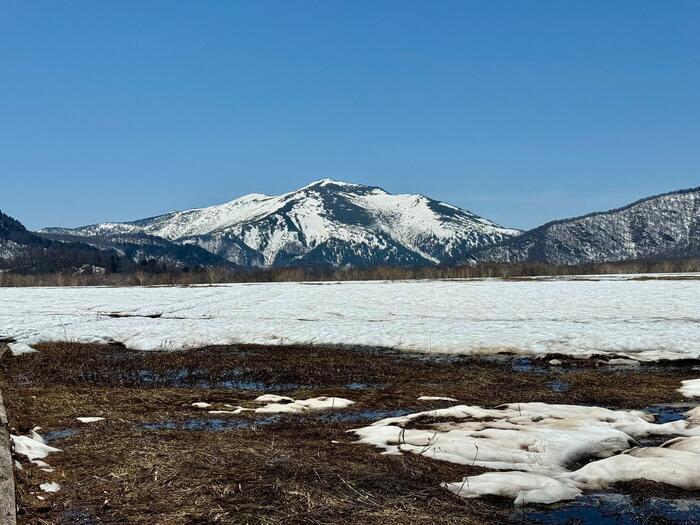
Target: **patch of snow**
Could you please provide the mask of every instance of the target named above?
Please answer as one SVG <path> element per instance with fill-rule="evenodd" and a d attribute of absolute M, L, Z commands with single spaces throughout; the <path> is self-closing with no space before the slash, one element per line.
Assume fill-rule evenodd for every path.
<path fill-rule="evenodd" d="M 103 421 L 106 419 L 104 417 L 77 417 L 76 419 L 80 422 L 85 424 Z"/>
<path fill-rule="evenodd" d="M 13 356 L 17 356 L 30 353 L 36 352 L 36 350 L 30 346 L 24 343 L 14 342 L 16 343 L 9 343 L 8 345 L 11 352 Z"/>
<path fill-rule="evenodd" d="M 641 365 L 639 361 L 632 359 L 616 358 L 612 358 L 614 359 L 609 359 L 605 364 L 615 366 L 620 366 L 637 367 Z"/>
<path fill-rule="evenodd" d="M 679 391 L 686 397 L 700 397 L 700 379 L 696 379 L 692 380 L 688 380 L 682 381 L 682 385 Z"/>
<path fill-rule="evenodd" d="M 38 460 L 31 460 L 31 463 L 35 465 L 41 469 L 42 471 L 49 472 L 53 472 L 54 470 L 55 469 L 51 468 L 49 464 L 41 460 L 36 459 Z"/>
<path fill-rule="evenodd" d="M 37 426 L 30 430 L 30 438 L 40 443 L 45 444 L 45 440 L 44 439 L 38 432 L 42 428 Z"/>
<path fill-rule="evenodd" d="M 282 401 L 291 402 L 295 401 L 291 397 L 283 396 L 272 394 L 265 394 L 257 397 L 254 401 L 258 402 L 271 403 L 278 403 Z"/>
<path fill-rule="evenodd" d="M 600 489 L 617 482 L 643 478 L 693 490 L 700 489 L 700 453 L 700 429 L 693 420 L 700 414 L 696 409 L 687 413 L 687 419 L 663 424 L 653 424 L 653 416 L 640 411 L 611 410 L 597 407 L 535 403 L 513 403 L 492 409 L 462 405 L 380 420 L 367 427 L 352 430 L 361 443 L 373 445 L 390 454 L 414 453 L 432 459 L 487 468 L 502 472 L 489 472 L 443 486 L 462 497 L 475 497 L 488 494 L 512 497 L 518 505 L 532 503 L 547 504 L 574 498 L 584 490 Z M 633 448 L 636 439 L 650 435 L 682 436 L 668 442 L 661 447 Z M 572 473 L 566 466 L 588 459 L 594 460 Z M 427 418 L 431 421 L 421 427 L 420 421 Z"/>
<path fill-rule="evenodd" d="M 521 506 L 535 503 L 544 504 L 549 504 L 576 498 L 583 492 L 573 481 L 566 479 L 556 479 L 550 476 L 527 472 L 514 471 L 512 472 L 490 472 L 477 476 L 467 478 L 462 482 L 444 484 L 443 486 L 452 492 L 462 497 L 469 498 L 490 495 L 508 497 L 514 500 L 514 506 Z"/>
<path fill-rule="evenodd" d="M 33 439 L 28 436 L 20 436 L 10 435 L 11 440 L 16 454 L 25 456 L 31 461 L 47 457 L 49 453 L 61 452 L 61 450 L 47 445 L 40 441 Z"/>
<path fill-rule="evenodd" d="M 204 409 L 208 408 L 212 406 L 210 403 L 204 402 L 195 402 L 190 405 L 196 408 L 203 409 Z"/>
<path fill-rule="evenodd" d="M 347 399 L 336 397 L 330 397 L 322 396 L 303 400 L 299 400 L 288 403 L 283 403 L 273 402 L 261 407 L 255 409 L 255 413 L 287 413 L 292 414 L 310 411 L 346 408 L 355 403 Z"/>
<path fill-rule="evenodd" d="M 50 493 L 54 493 L 60 491 L 60 487 L 61 488 L 59 484 L 55 482 L 51 482 L 47 483 L 44 483 L 39 485 L 39 487 L 42 491 Z"/>
<path fill-rule="evenodd" d="M 443 401 L 456 402 L 459 400 L 454 398 L 449 397 L 431 396 L 421 396 L 417 398 L 417 400 L 426 401 Z"/>

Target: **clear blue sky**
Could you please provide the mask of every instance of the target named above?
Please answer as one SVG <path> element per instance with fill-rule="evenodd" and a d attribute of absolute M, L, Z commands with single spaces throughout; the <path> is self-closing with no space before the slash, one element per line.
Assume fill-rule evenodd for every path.
<path fill-rule="evenodd" d="M 2 0 L 0 12 L 0 208 L 32 228 L 134 219 L 167 211 L 216 204 L 249 192 L 282 193 L 324 177 L 378 185 L 392 192 L 419 192 L 459 205 L 509 226 L 527 228 L 548 220 L 621 205 L 639 197 L 700 184 L 700 0 L 633 0 L 333 1 L 192 1 Z"/>

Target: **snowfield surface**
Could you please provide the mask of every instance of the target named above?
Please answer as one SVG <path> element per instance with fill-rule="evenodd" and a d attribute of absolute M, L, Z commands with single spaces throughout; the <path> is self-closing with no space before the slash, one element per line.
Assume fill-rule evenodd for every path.
<path fill-rule="evenodd" d="M 148 350 L 189 348 L 215 344 L 246 343 L 273 344 L 341 344 L 379 346 L 438 353 L 489 354 L 508 351 L 523 354 L 561 353 L 579 357 L 601 354 L 622 356 L 644 361 L 700 357 L 700 280 L 635 280 L 628 275 L 569 279 L 538 279 L 523 281 L 463 280 L 390 282 L 292 283 L 243 284 L 195 287 L 55 288 L 0 288 L 0 338 L 14 338 L 11 348 L 15 354 L 30 350 L 31 345 L 47 341 L 119 342 L 132 349 Z"/>

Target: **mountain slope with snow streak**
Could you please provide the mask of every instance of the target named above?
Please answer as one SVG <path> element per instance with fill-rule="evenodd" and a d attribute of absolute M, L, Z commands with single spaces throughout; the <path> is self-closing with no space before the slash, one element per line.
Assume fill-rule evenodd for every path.
<path fill-rule="evenodd" d="M 498 245 L 481 249 L 471 256 L 476 261 L 516 262 L 537 261 L 555 264 L 575 264 L 642 259 L 655 259 L 700 256 L 700 187 L 668 193 L 647 198 L 618 209 L 548 223 Z"/>
<path fill-rule="evenodd" d="M 221 205 L 176 212 L 126 223 L 102 223 L 74 229 L 46 228 L 42 233 L 92 237 L 109 237 L 128 234 L 146 234 L 164 238 L 182 245 L 197 245 L 235 264 L 262 267 L 295 265 L 333 267 L 361 267 L 383 265 L 414 266 L 449 263 L 467 258 L 474 249 L 496 244 L 521 232 L 505 228 L 465 210 L 419 195 L 392 195 L 380 188 L 323 179 L 293 192 L 277 196 L 250 194 Z"/>

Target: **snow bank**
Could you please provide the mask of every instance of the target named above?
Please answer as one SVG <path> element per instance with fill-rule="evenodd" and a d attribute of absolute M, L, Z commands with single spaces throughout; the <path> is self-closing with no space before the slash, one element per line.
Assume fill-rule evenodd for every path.
<path fill-rule="evenodd" d="M 463 405 L 380 420 L 367 427 L 351 430 L 359 439 L 358 443 L 371 444 L 391 454 L 415 453 L 432 459 L 502 471 L 468 477 L 459 482 L 445 484 L 446 488 L 463 497 L 475 497 L 488 494 L 512 497 L 516 504 L 541 503 L 546 504 L 574 498 L 585 489 L 599 489 L 616 482 L 642 478 L 665 483 L 687 489 L 700 489 L 700 429 L 693 421 L 697 408 L 687 414 L 687 419 L 663 424 L 653 424 L 653 416 L 640 411 L 612 410 L 596 407 L 534 403 L 504 405 L 493 409 Z M 661 447 L 634 448 L 635 439 L 650 435 L 684 436 L 670 441 Z M 595 460 L 578 470 L 571 472 L 568 466 L 589 459 Z"/>
<path fill-rule="evenodd" d="M 686 397 L 700 397 L 700 379 L 693 380 L 688 380 L 682 381 L 682 385 L 679 391 Z"/>
<path fill-rule="evenodd" d="M 700 280 L 673 281 L 667 280 L 634 281 L 623 276 L 607 277 L 603 280 L 531 280 L 513 283 L 500 280 L 463 280 L 387 282 L 234 284 L 210 287 L 60 288 L 0 288 L 0 337 L 15 338 L 11 346 L 13 353 L 27 352 L 34 343 L 61 340 L 98 343 L 119 342 L 132 349 L 146 350 L 190 348 L 213 344 L 249 343 L 270 344 L 344 344 L 392 347 L 407 350 L 444 353 L 489 354 L 506 351 L 530 355 L 558 353 L 582 357 L 598 354 L 613 354 L 641 360 L 696 358 L 700 355 Z M 109 317 L 111 312 L 119 312 L 126 317 Z M 160 313 L 160 318 L 144 317 Z"/>
<path fill-rule="evenodd" d="M 344 398 L 323 396 L 304 400 L 299 400 L 295 401 L 285 397 L 270 395 L 266 395 L 260 397 L 256 400 L 267 399 L 271 399 L 275 397 L 281 397 L 281 400 L 291 400 L 291 402 L 282 403 L 278 402 L 272 402 L 255 409 L 255 413 L 288 413 L 293 414 L 316 410 L 339 409 L 346 408 L 355 402 Z"/>

